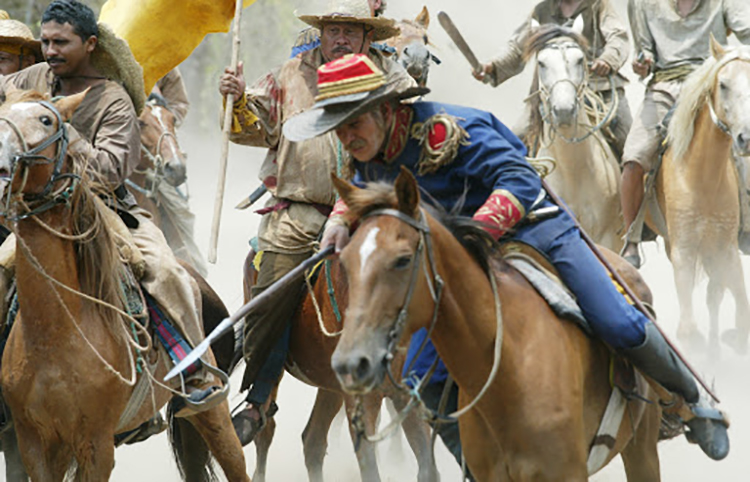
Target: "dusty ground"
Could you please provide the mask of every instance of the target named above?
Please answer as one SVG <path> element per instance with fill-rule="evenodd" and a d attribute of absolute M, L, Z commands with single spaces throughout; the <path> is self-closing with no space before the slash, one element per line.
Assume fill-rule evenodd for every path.
<path fill-rule="evenodd" d="M 732 419 L 732 451 L 727 459 L 719 463 L 712 462 L 682 438 L 662 444 L 660 448 L 663 481 L 704 481 L 729 482 L 750 480 L 750 416 L 745 409 L 750 392 L 750 357 L 739 358 L 725 349 L 721 361 L 713 363 L 698 355 L 690 358 L 708 380 L 715 380 L 716 389 Z M 258 221 L 258 215 L 232 210 L 233 205 L 257 187 L 256 171 L 263 154 L 262 150 L 233 147 L 231 151 L 218 263 L 210 268 L 209 279 L 232 311 L 242 304 L 241 265 L 247 250 L 247 240 L 254 235 Z M 464 104 L 490 110 L 511 125 L 521 111 L 522 100 L 528 90 L 529 72 L 496 89 L 481 85 L 471 78 L 468 66 L 435 21 L 431 30 L 443 65 L 434 68 L 430 81 L 433 100 Z M 429 4 L 433 15 L 442 8 L 449 12 L 481 59 L 487 59 L 499 50 L 534 2 L 500 2 L 435 0 Z M 314 397 L 314 390 L 286 376 L 281 388 L 276 441 L 271 450 L 268 474 L 270 481 L 306 481 L 300 438 Z M 196 238 L 203 251 L 207 250 L 216 181 L 219 132 L 191 132 L 188 126 L 181 136 L 181 142 L 190 155 L 190 189 L 192 206 L 197 215 Z M 164 435 L 136 446 L 118 449 L 113 481 L 159 482 L 179 479 Z M 652 244 L 647 249 L 647 262 L 642 272 L 654 291 L 660 322 L 668 333 L 674 334 L 677 322 L 677 306 L 671 267 L 661 248 Z M 330 436 L 331 446 L 325 469 L 327 480 L 345 482 L 360 480 L 349 437 L 342 423 L 337 423 Z M 383 443 L 380 460 L 384 479 L 392 481 L 416 480 L 416 466 L 404 441 Z M 414 17 L 423 4 L 414 0 L 391 0 L 389 14 L 395 18 Z M 442 480 L 459 480 L 458 468 L 443 447 L 439 445 L 437 454 Z M 625 481 L 621 464 L 617 461 L 591 479 L 600 482 Z M 643 86 L 633 81 L 628 92 L 634 111 L 640 104 Z M 704 285 L 697 290 L 695 299 L 706 327 L 705 290 Z M 725 302 L 722 312 L 723 328 L 730 327 L 733 317 L 733 302 Z M 250 474 L 255 466 L 254 448 L 245 449 Z M 742 258 L 746 271 L 750 271 L 749 258 Z M 241 400 L 233 391 L 232 406 Z M 618 0 L 618 6 L 624 14 L 624 0 Z M 627 66 L 624 71 L 633 77 Z"/>

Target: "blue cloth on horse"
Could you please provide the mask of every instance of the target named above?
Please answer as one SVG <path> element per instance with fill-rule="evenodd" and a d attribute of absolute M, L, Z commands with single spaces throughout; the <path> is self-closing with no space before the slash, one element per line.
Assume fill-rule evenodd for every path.
<path fill-rule="evenodd" d="M 152 297 L 144 291 L 144 295 L 146 299 L 150 321 L 153 325 L 158 339 L 162 344 L 172 360 L 176 364 L 183 360 L 192 349 L 186 341 L 174 327 Z M 201 361 L 197 360 L 182 372 L 182 376 L 194 374 L 201 367 Z"/>
<path fill-rule="evenodd" d="M 409 125 L 399 126 L 393 130 L 384 152 L 397 152 L 393 159 L 375 159 L 366 163 L 354 161 L 355 183 L 375 181 L 394 181 L 402 165 L 414 173 L 426 200 L 435 199 L 445 210 L 452 211 L 458 206 L 462 215 L 472 216 L 495 190 L 502 189 L 512 194 L 528 214 L 533 205 L 536 209 L 555 205 L 547 198 L 535 205 L 541 190 L 541 181 L 536 171 L 525 159 L 526 149 L 521 141 L 491 113 L 469 108 L 431 102 L 417 102 L 412 105 L 413 115 L 408 121 Z M 559 271 L 562 279 L 571 290 L 595 333 L 614 348 L 635 347 L 644 341 L 647 318 L 634 307 L 629 305 L 612 283 L 607 273 L 582 239 L 574 222 L 566 213 L 562 212 L 552 218 L 518 227 L 514 234 L 514 238 L 527 243 L 545 253 Z M 468 142 L 460 145 L 453 159 L 435 171 L 421 175 L 417 172 L 425 141 L 414 136 L 412 127 L 417 123 L 424 123 L 437 114 L 448 115 L 468 133 Z M 417 376 L 424 376 L 437 354 L 429 341 L 428 347 L 414 364 Z M 420 331 L 412 338 L 407 355 L 405 370 L 421 345 L 425 334 Z M 442 362 L 433 376 L 433 380 L 444 380 L 447 373 Z M 395 149 L 388 149 L 393 142 L 405 144 Z M 400 139 L 395 137 L 397 132 L 403 133 Z"/>

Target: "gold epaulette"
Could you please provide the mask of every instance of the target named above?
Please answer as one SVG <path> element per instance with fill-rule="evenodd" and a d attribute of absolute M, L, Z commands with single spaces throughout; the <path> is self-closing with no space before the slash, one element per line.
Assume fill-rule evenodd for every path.
<path fill-rule="evenodd" d="M 311 43 L 320 38 L 320 32 L 317 28 L 313 27 L 309 27 L 301 31 L 300 32 L 292 48 L 300 47 Z"/>
<path fill-rule="evenodd" d="M 469 135 L 464 128 L 459 125 L 459 119 L 443 112 L 432 116 L 423 123 L 414 123 L 411 130 L 411 136 L 417 139 L 422 147 L 422 151 L 417 166 L 419 175 L 431 174 L 454 160 L 461 145 L 470 145 Z"/>

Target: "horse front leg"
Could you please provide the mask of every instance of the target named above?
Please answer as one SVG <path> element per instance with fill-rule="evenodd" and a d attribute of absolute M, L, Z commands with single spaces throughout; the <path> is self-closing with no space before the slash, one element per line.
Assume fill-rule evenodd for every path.
<path fill-rule="evenodd" d="M 328 446 L 327 438 L 333 421 L 344 402 L 344 398 L 342 394 L 318 388 L 314 405 L 309 420 L 302 434 L 303 449 L 310 482 L 323 482 L 323 464 Z"/>
<path fill-rule="evenodd" d="M 29 478 L 23 463 L 18 445 L 15 429 L 11 427 L 6 430 L 0 438 L 5 461 L 6 480 L 9 482 L 27 482 Z"/>
<path fill-rule="evenodd" d="M 14 417 L 14 421 L 19 450 L 23 464 L 26 469 L 31 480 L 38 482 L 58 482 L 63 480 L 73 459 L 72 453 L 63 450 L 59 438 L 54 441 L 43 440 L 41 436 L 31 425 L 27 426 L 24 422 Z"/>
<path fill-rule="evenodd" d="M 359 441 L 359 446 L 356 454 L 360 469 L 362 482 L 380 482 L 381 479 L 378 470 L 375 444 L 363 439 Z M 363 396 L 361 403 L 363 404 L 365 429 L 366 433 L 371 435 L 375 433 L 377 429 L 380 410 L 383 396 L 381 392 L 375 391 Z M 355 403 L 352 397 L 346 396 L 345 399 L 347 416 L 349 421 L 349 427 L 352 440 L 356 445 L 358 436 L 352 422 L 352 418 L 355 412 Z"/>
<path fill-rule="evenodd" d="M 418 462 L 418 482 L 430 482 L 439 481 L 440 477 L 436 466 L 431 438 L 431 431 L 429 426 L 419 415 L 415 409 L 410 412 L 402 423 L 403 430 L 409 444 Z M 403 410 L 408 402 L 408 398 L 400 393 L 391 397 L 391 399 L 397 411 Z"/>
<path fill-rule="evenodd" d="M 748 351 L 748 339 L 750 335 L 750 306 L 741 262 L 736 252 L 732 257 L 733 259 L 727 264 L 725 273 L 726 279 L 726 285 L 734 299 L 736 308 L 735 315 L 735 327 L 726 331 L 722 334 L 722 340 L 733 348 L 739 355 L 746 355 Z"/>
<path fill-rule="evenodd" d="M 679 340 L 693 351 L 705 351 L 705 341 L 696 324 L 692 297 L 695 285 L 697 253 L 675 247 L 670 254 L 674 268 L 674 277 L 680 310 L 680 315 L 677 334 Z"/>

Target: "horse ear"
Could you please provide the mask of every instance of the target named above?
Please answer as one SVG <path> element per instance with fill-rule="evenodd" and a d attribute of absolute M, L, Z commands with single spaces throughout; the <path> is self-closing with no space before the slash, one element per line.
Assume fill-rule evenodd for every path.
<path fill-rule="evenodd" d="M 64 121 L 68 121 L 86 96 L 89 90 L 88 87 L 85 91 L 72 95 L 61 98 L 54 103 L 61 115 Z"/>
<path fill-rule="evenodd" d="M 581 35 L 583 34 L 584 28 L 584 20 L 582 15 L 578 15 L 575 19 L 573 23 L 572 30 L 577 33 Z"/>
<path fill-rule="evenodd" d="M 716 60 L 720 60 L 726 53 L 726 50 L 716 39 L 712 32 L 710 35 L 710 49 L 711 53 Z"/>
<path fill-rule="evenodd" d="M 420 25 L 426 29 L 429 27 L 430 22 L 430 18 L 429 11 L 425 5 L 422 10 L 415 19 L 415 22 Z"/>
<path fill-rule="evenodd" d="M 398 200 L 398 210 L 412 217 L 416 214 L 418 209 L 420 200 L 418 184 L 413 174 L 406 167 L 401 166 L 399 174 L 395 182 L 395 188 Z"/>
<path fill-rule="evenodd" d="M 541 26 L 540 22 L 534 18 L 531 18 L 530 23 L 530 29 L 533 30 L 539 29 Z"/>
<path fill-rule="evenodd" d="M 355 192 L 359 190 L 356 186 L 339 178 L 336 174 L 332 172 L 331 175 L 331 179 L 334 185 L 334 187 L 339 194 L 340 198 L 349 206 L 351 197 Z"/>

